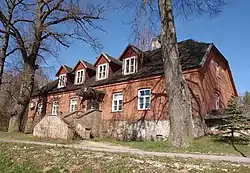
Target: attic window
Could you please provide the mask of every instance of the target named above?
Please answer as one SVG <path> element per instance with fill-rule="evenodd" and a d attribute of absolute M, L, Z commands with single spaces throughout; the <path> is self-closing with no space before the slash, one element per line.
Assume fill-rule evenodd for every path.
<path fill-rule="evenodd" d="M 84 73 L 85 72 L 84 69 L 82 70 L 78 70 L 76 73 L 75 79 L 75 83 L 76 85 L 81 84 L 84 82 L 84 76 L 85 78 Z"/>
<path fill-rule="evenodd" d="M 97 80 L 99 80 L 106 79 L 108 76 L 108 64 L 106 63 L 104 64 L 98 65 L 98 69 Z"/>
<path fill-rule="evenodd" d="M 135 56 L 133 57 L 127 58 L 123 60 L 124 72 L 125 75 L 132 74 L 136 72 L 137 68 L 136 58 Z"/>
<path fill-rule="evenodd" d="M 67 79 L 66 74 L 62 74 L 64 75 L 60 75 L 59 78 L 58 84 L 58 88 L 61 88 L 66 87 L 66 83 Z"/>

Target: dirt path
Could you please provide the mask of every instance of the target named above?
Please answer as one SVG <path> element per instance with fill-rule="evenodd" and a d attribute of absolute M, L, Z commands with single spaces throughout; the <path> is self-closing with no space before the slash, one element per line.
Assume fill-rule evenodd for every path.
<path fill-rule="evenodd" d="M 152 152 L 144 151 L 137 149 L 132 149 L 127 147 L 119 146 L 115 146 L 115 145 L 98 142 L 86 141 L 84 141 L 79 144 L 71 144 L 67 145 L 63 144 L 56 144 L 44 142 L 27 141 L 21 140 L 1 139 L 0 140 L 2 142 L 10 142 L 17 143 L 30 144 L 41 145 L 54 146 L 65 147 L 83 149 L 88 150 L 105 152 L 120 153 L 125 153 L 137 155 L 153 156 L 170 157 L 180 157 L 185 158 L 200 159 L 218 161 L 225 161 L 241 163 L 245 163 L 250 164 L 250 158 L 247 158 L 235 156 L 219 156 L 215 155 L 195 154 L 190 154 L 176 153 L 156 152 Z"/>

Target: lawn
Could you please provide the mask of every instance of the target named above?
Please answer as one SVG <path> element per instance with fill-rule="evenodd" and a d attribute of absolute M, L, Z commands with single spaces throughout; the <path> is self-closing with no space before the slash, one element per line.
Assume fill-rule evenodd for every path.
<path fill-rule="evenodd" d="M 225 142 L 217 139 L 220 139 L 217 137 L 208 136 L 197 139 L 196 139 L 190 143 L 188 147 L 182 148 L 176 148 L 170 145 L 171 144 L 167 141 L 121 141 L 113 139 L 92 139 L 95 141 L 101 142 L 110 143 L 118 145 L 127 146 L 131 148 L 142 149 L 140 150 L 151 151 L 171 152 L 192 153 L 204 153 L 208 154 L 225 155 L 240 155 L 232 146 L 229 142 Z M 248 144 L 236 144 L 236 147 L 242 152 L 246 154 L 244 155 L 250 156 L 250 145 Z"/>
<path fill-rule="evenodd" d="M 250 165 L 237 164 L 226 162 L 214 162 L 201 160 L 197 160 L 177 158 L 157 157 L 139 156 L 124 154 L 109 153 L 88 151 L 88 150 L 73 149 L 61 147 L 51 147 L 26 144 L 6 143 L 0 142 L 0 172 L 7 173 L 40 173 L 44 172 L 49 173 L 61 173 L 59 172 L 67 173 L 71 172 L 80 173 L 130 173 L 144 172 L 151 173 L 163 173 L 167 172 L 172 173 L 221 173 L 230 171 L 232 173 L 250 173 Z"/>
<path fill-rule="evenodd" d="M 155 151 L 168 152 L 191 153 L 202 153 L 220 155 L 236 155 L 240 156 L 240 154 L 233 148 L 231 144 L 226 142 L 220 141 L 218 141 L 218 138 L 210 136 L 206 136 L 195 140 L 191 142 L 189 146 L 184 148 L 176 148 L 170 145 L 171 144 L 167 141 L 121 141 L 113 139 L 107 139 L 95 138 L 92 140 L 98 142 L 111 143 L 117 145 L 126 146 L 147 151 Z M 0 138 L 11 139 L 21 140 L 38 141 L 54 143 L 63 144 L 67 144 L 78 143 L 82 141 L 80 140 L 71 140 L 55 139 L 41 138 L 35 137 L 31 134 L 16 133 L 12 133 L 0 132 Z M 250 157 L 250 145 L 236 144 L 236 147 L 242 152 L 246 155 Z"/>

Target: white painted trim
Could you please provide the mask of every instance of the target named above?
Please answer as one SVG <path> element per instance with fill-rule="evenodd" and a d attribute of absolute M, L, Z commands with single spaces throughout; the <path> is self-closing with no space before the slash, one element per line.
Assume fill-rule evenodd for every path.
<path fill-rule="evenodd" d="M 85 69 L 80 69 L 82 70 L 77 70 L 75 74 L 75 79 L 74 84 L 77 85 L 81 84 L 85 82 Z M 82 82 L 78 83 L 77 82 L 78 76 L 78 72 L 80 72 L 83 71 L 83 77 Z"/>
<path fill-rule="evenodd" d="M 52 104 L 51 115 L 58 115 L 59 112 L 59 101 L 53 101 Z M 57 102 L 58 103 L 57 106 L 57 113 L 54 113 L 53 108 L 54 110 L 54 103 Z"/>
<path fill-rule="evenodd" d="M 76 98 L 72 98 L 71 97 L 70 102 L 69 112 L 73 112 L 77 110 L 78 103 L 78 99 Z M 75 106 L 77 107 L 73 110 L 71 110 L 71 107 L 72 105 L 77 105 Z M 73 100 L 76 101 L 76 104 L 75 103 L 73 104 L 72 102 Z"/>
<path fill-rule="evenodd" d="M 202 66 L 203 67 L 211 50 L 214 45 L 212 44 L 210 44 L 206 51 L 205 55 L 203 57 L 201 63 L 200 61 L 200 66 Z"/>
<path fill-rule="evenodd" d="M 99 60 L 102 55 L 104 56 L 106 60 L 110 63 L 111 61 L 109 58 L 106 53 L 102 52 L 98 57 L 95 62 L 94 65 L 95 67 L 96 65 L 96 64 Z"/>
<path fill-rule="evenodd" d="M 112 106 L 111 104 L 112 108 L 112 112 L 122 112 L 123 108 L 123 94 L 124 96 L 123 92 L 118 92 L 114 93 L 113 92 L 112 99 Z M 122 110 L 114 110 L 114 103 L 115 99 L 114 101 L 114 95 L 116 94 L 122 94 Z M 119 102 L 117 103 L 117 107 L 119 107 Z M 116 100 L 118 101 L 120 100 Z"/>
<path fill-rule="evenodd" d="M 85 69 L 88 68 L 85 63 L 81 60 L 80 61 L 83 65 Z"/>
<path fill-rule="evenodd" d="M 137 72 L 138 64 L 137 60 L 137 56 L 133 56 L 128 58 L 123 59 L 123 74 L 126 75 L 133 74 Z M 134 71 L 133 72 L 128 72 L 127 74 L 126 69 L 126 60 L 129 60 L 130 64 L 129 65 L 131 64 L 131 59 L 135 59 L 134 64 Z M 129 70 L 130 71 L 130 67 Z"/>
<path fill-rule="evenodd" d="M 97 66 L 97 70 L 96 79 L 98 80 L 102 80 L 107 79 L 109 74 L 108 75 L 109 71 L 109 63 L 103 63 L 105 64 L 101 64 Z M 100 69 L 101 65 L 102 67 L 106 66 L 105 73 L 105 77 L 103 77 L 99 78 Z"/>
<path fill-rule="evenodd" d="M 138 110 L 150 110 L 151 106 L 151 94 L 152 96 L 151 89 L 149 88 L 145 88 L 143 89 L 139 89 L 138 92 L 138 106 L 137 104 Z M 140 91 L 144 91 L 142 90 L 150 90 L 149 101 L 150 99 L 150 108 L 145 108 L 146 104 L 146 98 L 144 101 L 144 105 L 145 103 L 144 108 L 140 108 Z"/>
<path fill-rule="evenodd" d="M 59 75 L 58 80 L 58 88 L 62 88 L 66 87 L 67 79 L 67 75 L 65 74 L 61 74 L 63 75 Z M 63 79 L 64 85 L 60 85 L 61 83 L 60 84 L 61 80 L 61 77 L 63 76 L 65 77 L 64 81 Z"/>

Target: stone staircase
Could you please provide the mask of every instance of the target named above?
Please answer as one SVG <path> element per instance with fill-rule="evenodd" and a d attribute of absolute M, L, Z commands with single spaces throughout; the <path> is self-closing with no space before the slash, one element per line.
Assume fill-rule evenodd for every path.
<path fill-rule="evenodd" d="M 63 118 L 62 116 L 62 120 L 70 126 L 76 133 L 78 135 L 83 139 L 89 139 L 91 135 L 92 136 L 96 136 L 95 137 L 99 135 L 100 124 L 101 112 L 100 110 L 92 109 L 91 109 L 86 112 L 80 111 L 76 111 L 66 115 Z"/>
<path fill-rule="evenodd" d="M 83 139 L 89 139 L 91 134 L 91 129 L 89 128 L 87 128 L 83 125 L 79 123 L 77 123 L 74 129 L 77 134 Z"/>

